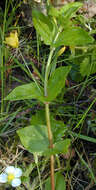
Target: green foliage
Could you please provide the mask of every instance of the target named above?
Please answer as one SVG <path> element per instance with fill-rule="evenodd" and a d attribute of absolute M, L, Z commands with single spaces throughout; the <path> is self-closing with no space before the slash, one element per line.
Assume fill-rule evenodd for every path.
<path fill-rule="evenodd" d="M 38 86 L 33 82 L 28 84 L 27 84 L 16 87 L 5 99 L 6 100 L 12 100 L 10 101 L 20 100 L 31 99 L 35 99 L 42 100 L 43 94 L 43 93 L 40 86 Z"/>
<path fill-rule="evenodd" d="M 69 24 L 73 22 L 70 22 L 70 19 L 74 16 L 75 16 L 76 11 L 82 6 L 82 3 L 75 2 L 77 3 L 71 3 L 64 5 L 66 6 L 64 6 L 60 8 L 62 9 L 58 10 L 52 6 L 49 6 L 48 12 L 48 16 L 49 15 L 56 18 L 57 20 L 58 25 L 62 25 L 63 27 L 71 25 Z"/>
<path fill-rule="evenodd" d="M 64 178 L 62 174 L 59 173 L 61 172 L 57 172 L 55 175 L 55 190 L 62 190 L 60 189 L 65 190 L 66 190 L 66 184 Z M 49 177 L 46 181 L 45 188 L 45 190 L 50 190 L 51 188 L 50 178 Z"/>
<path fill-rule="evenodd" d="M 61 7 L 60 11 L 60 15 L 62 15 L 64 17 L 68 19 L 73 18 L 71 17 L 75 16 L 75 14 L 79 8 L 81 8 L 83 4 L 79 2 L 74 2 L 76 3 L 69 3 L 62 7 Z"/>
<path fill-rule="evenodd" d="M 57 141 L 61 141 L 62 137 L 64 136 L 66 131 L 67 131 L 67 127 L 64 123 L 63 121 L 54 119 L 54 116 L 52 112 L 50 112 L 50 119 L 52 130 L 53 135 L 53 139 L 54 143 L 59 142 Z M 43 110 L 39 110 L 41 111 L 37 111 L 36 114 L 32 115 L 32 117 L 30 123 L 32 125 L 46 125 L 45 111 Z"/>
<path fill-rule="evenodd" d="M 52 17 L 46 16 L 38 11 L 34 10 L 33 13 L 33 22 L 34 26 L 44 41 L 45 44 L 57 47 L 62 45 L 71 46 L 83 45 L 91 43 L 93 43 L 93 38 L 83 29 L 79 27 L 73 26 L 74 24 L 71 22 L 70 22 L 70 18 L 72 18 L 77 10 L 83 5 L 80 3 L 70 3 L 59 10 L 55 12 L 55 8 L 51 7 L 49 7 L 49 15 Z M 55 42 L 54 41 L 56 33 L 59 33 L 59 35 Z M 56 20 L 57 19 L 58 20 L 54 21 L 54 16 Z M 60 28 L 62 28 L 61 32 L 60 29 Z M 70 23 L 70 25 L 68 24 Z"/>
<path fill-rule="evenodd" d="M 0 6 L 0 26 L 1 26 L 3 18 L 3 12 Z"/>
<path fill-rule="evenodd" d="M 48 149 L 44 151 L 44 155 L 50 156 L 53 155 L 60 154 L 61 153 L 66 154 L 67 153 L 71 142 L 69 138 L 68 140 L 66 137 L 66 139 L 55 143 L 54 146 L 54 148 L 52 149 Z"/>
<path fill-rule="evenodd" d="M 96 64 L 95 60 L 96 56 L 95 50 L 90 50 L 86 51 L 80 50 L 79 54 L 82 53 L 81 58 L 79 56 L 75 59 L 77 48 L 83 49 L 85 45 L 92 44 L 94 41 L 93 37 L 82 27 L 74 22 L 77 10 L 83 5 L 77 2 L 75 3 L 71 3 L 66 5 L 59 10 L 58 10 L 51 6 L 48 7 L 48 15 L 45 16 L 44 14 L 34 9 L 32 13 L 33 23 L 36 31 L 40 36 L 45 45 L 50 45 L 50 51 L 47 63 L 45 66 L 45 78 L 39 74 L 39 80 L 33 80 L 36 81 L 31 83 L 16 87 L 5 99 L 6 100 L 15 101 L 20 100 L 31 99 L 35 99 L 34 102 L 38 100 L 39 102 L 43 102 L 46 112 L 46 118 L 45 115 L 45 110 L 36 111 L 36 113 L 32 115 L 31 121 L 28 127 L 17 130 L 17 134 L 19 135 L 21 142 L 26 149 L 31 153 L 35 153 L 41 155 L 50 157 L 52 155 L 56 155 L 61 153 L 66 154 L 68 151 L 71 143 L 71 139 L 67 138 L 66 135 L 67 127 L 62 120 L 56 120 L 56 114 L 53 110 L 49 112 L 49 104 L 52 104 L 53 102 L 60 93 L 65 86 L 65 82 L 69 73 L 73 73 L 73 78 L 76 78 L 76 80 L 80 80 L 84 77 L 89 75 L 95 73 L 96 69 Z M 73 49 L 73 60 L 72 66 L 63 66 L 56 65 L 58 54 L 56 54 L 61 46 L 69 46 L 69 51 Z M 62 190 L 60 189 L 66 190 L 66 184 L 63 176 L 58 171 L 55 175 L 55 190 Z M 33 170 L 33 166 L 31 166 L 28 171 L 26 171 L 24 178 L 29 181 L 29 176 L 32 170 Z M 46 179 L 45 190 L 50 190 L 51 188 L 50 179 Z M 50 140 L 48 130 L 52 131 L 52 136 L 53 148 L 50 148 Z M 86 140 L 85 136 L 70 132 L 70 134 L 76 137 Z M 11 22 L 10 19 L 4 29 L 9 26 Z M 27 65 L 25 70 L 31 71 Z M 92 142 L 92 137 L 91 139 L 87 137 L 87 141 L 88 140 Z M 79 69 L 79 77 L 76 75 Z M 76 128 L 78 128 L 80 122 L 78 122 Z M 38 56 L 39 54 L 39 45 L 38 47 Z M 63 62 L 65 65 L 69 63 Z M 14 13 L 11 17 L 13 18 Z M 41 64 L 41 60 L 38 59 L 39 60 Z M 86 54 L 89 53 L 89 56 Z M 92 54 L 90 57 L 90 53 Z M 1 32 L 2 35 L 2 29 Z M 54 63 L 54 65 L 51 64 Z"/>
<path fill-rule="evenodd" d="M 71 67 L 69 66 L 65 66 L 67 67 L 60 67 L 55 70 L 52 75 L 50 79 L 49 78 L 48 87 L 48 96 L 46 99 L 43 95 L 43 90 L 39 84 L 38 86 L 34 83 L 36 82 L 33 82 L 29 84 L 22 85 L 20 86 L 15 88 L 5 99 L 5 100 L 9 100 L 13 101 L 17 100 L 34 99 L 36 99 L 40 101 L 53 101 L 56 97 L 61 91 L 65 84 L 66 76 L 67 78 L 68 72 L 69 72 Z"/>
<path fill-rule="evenodd" d="M 90 55 L 88 57 L 88 55 L 84 57 L 83 61 L 80 63 L 80 72 L 83 77 L 96 73 L 96 50 L 92 50 L 94 51 L 90 51 L 86 53 Z"/>
<path fill-rule="evenodd" d="M 83 78 L 80 73 L 80 65 L 74 63 L 73 65 L 72 63 L 72 68 L 70 72 L 70 78 L 74 81 L 78 82 L 82 81 Z"/>
<path fill-rule="evenodd" d="M 90 76 L 92 74 L 96 73 L 96 51 L 93 47 L 89 47 L 88 50 L 86 46 L 83 50 L 82 48 L 78 50 L 79 49 L 75 49 L 74 51 L 74 55 L 73 59 L 72 68 L 70 74 L 70 75 L 72 79 L 73 80 L 78 81 L 76 82 L 83 80 L 85 76 Z"/>
<path fill-rule="evenodd" d="M 27 150 L 32 153 L 39 152 L 43 152 L 48 148 L 49 144 L 47 133 L 47 129 L 46 126 L 36 125 L 37 126 L 32 125 L 34 126 L 29 126 L 22 129 L 19 129 L 17 132 L 19 136 L 22 143 Z"/>
<path fill-rule="evenodd" d="M 36 153 L 34 152 L 40 153 L 40 152 L 44 154 L 44 155 L 48 155 L 49 156 L 53 154 L 66 153 L 67 153 L 68 149 L 70 145 L 70 139 L 66 139 L 55 143 L 54 146 L 54 148 L 52 149 L 49 148 L 49 143 L 47 134 L 47 130 L 46 126 L 42 125 L 31 125 L 33 126 L 29 126 L 22 129 L 19 129 L 17 132 L 19 136 L 22 143 L 27 150 L 32 153 Z"/>
<path fill-rule="evenodd" d="M 70 66 L 63 66 L 61 67 L 60 67 L 56 69 L 55 70 L 52 74 L 48 82 L 48 96 L 47 100 L 49 101 L 53 101 L 61 91 L 62 89 L 65 85 L 65 81 L 69 72 L 71 68 Z"/>
<path fill-rule="evenodd" d="M 91 72 L 89 64 L 89 59 L 88 58 L 84 58 L 84 59 L 80 65 L 80 72 L 82 76 L 87 76 L 85 75 L 90 74 L 90 70 Z"/>
<path fill-rule="evenodd" d="M 27 150 L 32 153 L 37 152 L 43 152 L 43 154 L 49 156 L 53 154 L 64 153 L 64 154 L 67 153 L 68 149 L 70 145 L 70 139 L 65 139 L 63 140 L 62 138 L 64 135 L 67 129 L 67 128 L 62 121 L 56 120 L 54 118 L 51 112 L 51 118 L 50 116 L 52 130 L 54 142 L 54 148 L 52 149 L 47 148 L 49 147 L 47 132 L 46 123 L 45 113 L 44 110 L 39 110 L 41 111 L 36 112 L 36 114 L 32 116 L 31 122 L 31 126 L 26 127 L 22 129 L 19 129 L 17 132 L 20 138 L 22 143 Z M 26 133 L 26 137 L 25 135 Z"/>
<path fill-rule="evenodd" d="M 32 11 L 33 23 L 39 35 L 40 34 L 42 38 L 43 39 L 45 44 L 47 45 L 51 45 L 52 42 L 54 38 L 55 32 L 55 26 L 52 22 L 48 16 L 46 16 L 42 13 L 36 10 L 34 10 Z"/>
<path fill-rule="evenodd" d="M 65 5 L 58 10 L 51 5 L 50 7 L 49 5 L 48 11 L 48 15 L 58 18 L 58 21 L 61 21 L 62 24 L 64 21 L 64 19 L 68 21 L 70 20 L 68 19 L 71 19 L 74 15 L 75 17 L 75 14 L 79 8 L 81 8 L 83 4 L 79 2 L 74 2 L 76 3 L 69 3 Z"/>
<path fill-rule="evenodd" d="M 54 147 L 53 149 L 49 149 L 49 143 L 47 134 L 46 121 L 44 109 L 40 111 L 36 112 L 36 114 L 32 116 L 31 122 L 31 126 L 26 127 L 22 129 L 19 129 L 17 132 L 19 136 L 22 143 L 27 150 L 32 153 L 36 152 L 40 153 L 40 152 L 44 154 L 42 155 L 46 155 L 48 156 L 61 153 L 67 153 L 68 149 L 70 145 L 70 139 L 65 139 L 63 140 L 62 138 L 64 135 L 67 129 L 67 128 L 62 121 L 55 120 L 51 112 L 51 118 L 50 116 L 52 130 L 54 142 Z M 25 135 L 26 133 L 26 137 Z"/>
<path fill-rule="evenodd" d="M 61 33 L 60 34 L 58 37 L 57 41 L 54 43 L 54 46 L 57 47 L 62 45 L 71 46 L 76 46 L 80 45 L 79 46 L 88 44 L 93 43 L 94 40 L 93 39 L 86 31 L 79 27 L 72 26 L 72 27 L 65 28 L 63 32 Z"/>
<path fill-rule="evenodd" d="M 54 17 L 58 18 L 60 13 L 59 14 L 59 10 L 58 10 L 54 7 L 51 5 L 48 7 L 48 15 Z"/>

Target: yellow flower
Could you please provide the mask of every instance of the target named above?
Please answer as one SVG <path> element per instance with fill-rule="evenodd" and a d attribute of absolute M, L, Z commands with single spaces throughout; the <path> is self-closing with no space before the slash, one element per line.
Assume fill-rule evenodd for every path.
<path fill-rule="evenodd" d="M 15 32 L 10 32 L 10 33 L 9 37 L 6 37 L 5 39 L 5 43 L 10 46 L 14 48 L 18 48 L 19 44 L 18 35 L 17 31 L 13 31 Z"/>
<path fill-rule="evenodd" d="M 64 52 L 66 48 L 65 46 L 61 48 L 58 53 L 58 56 L 61 56 Z"/>

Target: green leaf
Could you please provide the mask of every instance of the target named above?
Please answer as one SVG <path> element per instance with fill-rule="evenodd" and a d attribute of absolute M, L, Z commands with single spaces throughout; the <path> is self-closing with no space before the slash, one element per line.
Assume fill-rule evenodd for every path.
<path fill-rule="evenodd" d="M 32 115 L 30 123 L 32 125 L 46 125 L 46 119 L 45 114 L 45 110 L 40 110 L 38 111 L 37 109 L 36 114 Z"/>
<path fill-rule="evenodd" d="M 37 31 L 37 33 L 41 36 L 44 41 L 45 44 L 47 45 L 51 45 L 52 42 L 55 34 L 55 29 L 54 25 L 56 24 L 52 24 L 51 19 L 47 16 L 46 16 L 42 13 L 36 10 L 33 10 L 32 13 L 33 22 L 34 26 Z"/>
<path fill-rule="evenodd" d="M 57 172 L 56 174 L 55 172 L 55 190 L 66 190 L 66 184 L 64 178 L 65 177 L 61 174 L 59 173 L 61 172 Z M 51 184 L 50 179 L 49 177 L 46 181 L 45 188 L 45 190 L 51 190 Z"/>
<path fill-rule="evenodd" d="M 96 53 L 94 58 L 94 54 L 92 54 L 91 59 L 91 63 L 90 61 L 90 57 L 88 57 L 84 58 L 84 59 L 80 65 L 80 72 L 83 77 L 88 76 L 86 75 L 90 75 L 96 73 Z"/>
<path fill-rule="evenodd" d="M 77 133 L 70 131 L 70 134 L 74 136 L 75 137 L 82 139 L 86 141 L 88 141 L 92 143 L 96 143 L 96 138 L 91 137 L 87 136 Z M 96 103 L 96 98 L 95 101 Z"/>
<path fill-rule="evenodd" d="M 62 25 L 63 28 L 66 28 L 73 25 L 71 18 L 75 15 L 76 11 L 82 6 L 82 3 L 78 2 L 73 2 L 75 3 L 69 3 L 63 6 L 59 11 L 59 15 L 57 19 L 59 25 Z"/>
<path fill-rule="evenodd" d="M 73 3 L 69 3 L 63 6 L 60 10 L 60 14 L 64 16 L 64 17 L 68 19 L 72 18 L 78 9 L 82 7 L 83 4 L 79 2 L 75 2 Z"/>
<path fill-rule="evenodd" d="M 51 5 L 48 7 L 48 15 L 55 17 L 58 17 L 60 13 L 58 9 L 57 11 L 57 8 L 56 8 Z"/>
<path fill-rule="evenodd" d="M 68 128 L 67 127 L 64 123 L 63 121 L 54 119 L 54 117 L 53 113 L 50 113 L 50 119 L 51 125 L 53 136 L 54 143 L 55 143 L 60 140 L 61 140 L 61 139 L 64 135 Z M 45 110 L 39 110 L 41 111 L 37 111 L 36 114 L 32 115 L 31 121 L 30 124 L 33 125 L 46 125 Z"/>
<path fill-rule="evenodd" d="M 33 99 L 37 99 L 43 101 L 43 93 L 40 86 L 40 89 L 38 85 L 38 88 L 34 82 L 31 83 L 27 84 L 16 87 L 5 99 L 5 100 L 9 100 L 13 101 L 18 100 Z"/>
<path fill-rule="evenodd" d="M 70 147 L 70 141 L 71 143 L 70 139 L 67 139 L 60 141 L 54 144 L 54 148 L 53 148 L 57 153 L 61 153 L 66 154 L 68 151 L 69 145 Z"/>
<path fill-rule="evenodd" d="M 65 81 L 69 72 L 71 68 L 70 66 L 62 66 L 58 68 L 53 72 L 53 73 L 50 78 L 48 84 L 48 96 L 47 101 L 53 101 L 56 97 L 61 91 L 62 89 L 65 85 Z"/>
<path fill-rule="evenodd" d="M 72 66 L 70 73 L 71 74 L 69 74 L 72 80 L 78 82 L 82 81 L 83 77 L 81 75 L 79 69 L 80 71 L 80 65 L 78 64 L 73 63 Z M 78 57 L 78 59 L 79 59 L 79 58 Z M 74 60 L 74 62 L 75 62 L 75 61 Z"/>
<path fill-rule="evenodd" d="M 87 75 L 87 73 L 88 75 L 90 71 L 90 67 L 89 58 L 85 58 L 80 65 L 80 72 L 83 77 Z"/>
<path fill-rule="evenodd" d="M 50 156 L 53 155 L 62 153 L 65 154 L 68 152 L 68 149 L 70 145 L 70 141 L 71 143 L 70 139 L 64 139 L 66 140 L 59 141 L 54 144 L 54 148 L 52 149 L 48 149 L 44 151 L 44 155 Z"/>
<path fill-rule="evenodd" d="M 65 133 L 68 129 L 68 128 L 64 123 L 64 122 L 60 120 L 55 120 L 52 116 L 51 118 L 51 122 L 52 130 L 54 141 L 54 143 L 58 142 L 60 139 L 61 141 L 61 139 L 65 134 Z"/>
<path fill-rule="evenodd" d="M 47 130 L 46 126 L 42 125 L 35 125 L 37 126 L 31 125 L 33 126 L 29 126 L 22 129 L 19 129 L 17 132 L 19 136 L 22 143 L 27 150 L 32 153 L 39 152 L 37 153 L 42 152 L 43 152 L 48 149 L 49 143 L 48 137 L 47 134 Z"/>
<path fill-rule="evenodd" d="M 58 37 L 57 41 L 52 45 L 56 47 L 63 45 L 70 46 L 76 46 L 80 45 L 78 46 L 89 44 L 93 42 L 95 40 L 87 33 L 89 32 L 84 31 L 82 28 L 78 27 L 71 27 L 64 29 L 63 32 L 62 31 Z"/>

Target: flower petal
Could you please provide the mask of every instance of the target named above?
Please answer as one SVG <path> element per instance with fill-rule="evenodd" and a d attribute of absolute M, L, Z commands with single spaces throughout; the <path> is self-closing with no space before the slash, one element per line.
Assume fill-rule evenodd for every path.
<path fill-rule="evenodd" d="M 7 174 L 3 173 L 0 175 L 0 183 L 6 183 L 7 181 Z"/>
<path fill-rule="evenodd" d="M 5 170 L 6 173 L 8 174 L 12 173 L 10 174 L 13 174 L 15 173 L 15 169 L 14 166 L 8 166 Z"/>
<path fill-rule="evenodd" d="M 5 43 L 14 48 L 18 48 L 19 44 L 18 35 L 17 31 L 13 32 L 10 32 L 10 36 L 5 38 Z"/>
<path fill-rule="evenodd" d="M 20 186 L 21 182 L 21 180 L 17 178 L 16 178 L 13 180 L 12 181 L 11 185 L 14 187 Z"/>
<path fill-rule="evenodd" d="M 22 175 L 22 170 L 19 168 L 15 168 L 15 174 L 14 172 L 15 178 L 23 176 Z"/>

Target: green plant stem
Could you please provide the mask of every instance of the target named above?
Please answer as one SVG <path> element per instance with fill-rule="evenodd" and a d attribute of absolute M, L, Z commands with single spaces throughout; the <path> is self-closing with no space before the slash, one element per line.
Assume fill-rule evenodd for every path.
<path fill-rule="evenodd" d="M 40 185 L 40 189 L 42 190 L 42 185 L 40 172 L 38 162 L 38 156 L 35 152 L 34 155 L 35 163 L 37 167 L 38 174 Z"/>
<path fill-rule="evenodd" d="M 1 66 L 1 113 L 3 113 L 4 105 L 4 78 L 3 65 L 3 49 L 2 47 L 2 52 L 0 53 L 2 53 Z"/>
<path fill-rule="evenodd" d="M 49 107 L 49 103 L 46 103 L 45 106 L 46 116 L 47 128 L 48 132 L 48 136 L 50 144 L 50 148 L 53 148 L 53 137 L 51 129 L 50 120 Z"/>
<path fill-rule="evenodd" d="M 40 184 L 40 189 L 42 190 L 42 185 L 40 172 L 39 168 L 38 163 L 36 164 L 37 166 L 38 175 Z"/>
<path fill-rule="evenodd" d="M 48 90 L 47 92 L 48 84 L 48 79 L 50 71 L 50 66 L 53 54 L 55 50 L 55 47 L 52 47 L 52 48 L 49 55 L 46 67 L 45 73 L 44 88 L 44 94 L 46 98 L 48 95 Z M 51 148 L 53 148 L 53 137 L 51 128 L 50 119 L 49 104 L 49 102 L 45 102 L 45 106 L 46 118 L 47 128 L 48 132 L 48 136 L 50 147 Z M 51 190 L 55 190 L 55 186 L 54 173 L 54 157 L 55 156 L 51 155 L 50 160 L 51 164 L 50 162 L 51 166 Z M 62 30 L 62 28 L 61 26 L 58 32 L 55 37 L 53 44 L 55 43 L 58 37 Z"/>
<path fill-rule="evenodd" d="M 52 50 L 50 52 L 47 64 L 46 68 L 45 75 L 44 88 L 45 96 L 48 96 L 47 92 L 48 80 L 49 73 L 50 69 L 50 65 L 51 61 L 55 48 L 52 48 Z"/>
<path fill-rule="evenodd" d="M 47 88 L 48 84 L 48 78 L 50 70 L 50 66 L 53 54 L 55 50 L 55 47 L 53 47 L 50 52 L 47 63 L 45 72 L 45 76 L 44 87 L 44 92 L 45 96 L 48 96 Z M 58 37 L 62 30 L 62 27 L 60 27 L 60 29 L 57 34 L 54 40 L 53 45 L 55 43 Z"/>
<path fill-rule="evenodd" d="M 53 137 L 51 129 L 50 120 L 49 107 L 49 103 L 46 102 L 45 105 L 46 119 L 47 124 L 48 136 L 50 147 L 51 148 L 53 148 Z M 45 96 L 48 96 L 47 90 L 48 82 L 48 78 L 50 69 L 50 65 L 53 53 L 54 53 L 55 48 L 53 48 L 50 52 L 46 68 L 45 74 L 44 89 Z M 51 171 L 51 190 L 55 190 L 55 186 L 54 175 L 54 157 L 55 156 L 51 155 L 50 160 L 51 169 L 50 167 Z"/>
<path fill-rule="evenodd" d="M 48 136 L 50 147 L 48 148 L 53 148 L 53 137 L 51 129 L 50 120 L 49 107 L 49 103 L 46 103 L 45 105 L 46 119 L 47 124 Z M 51 190 L 55 190 L 55 186 L 54 175 L 54 157 L 52 154 L 50 158 L 51 166 Z"/>
<path fill-rule="evenodd" d="M 58 168 L 61 168 L 60 162 L 58 154 L 54 155 L 56 156 L 57 164 L 58 164 Z"/>
<path fill-rule="evenodd" d="M 4 43 L 5 29 L 6 22 L 7 8 L 7 0 L 6 0 L 5 7 L 4 19 L 3 24 L 2 38 L 2 43 L 1 56 L 1 113 L 3 113 L 4 109 L 4 50 L 5 52 L 4 47 Z"/>

